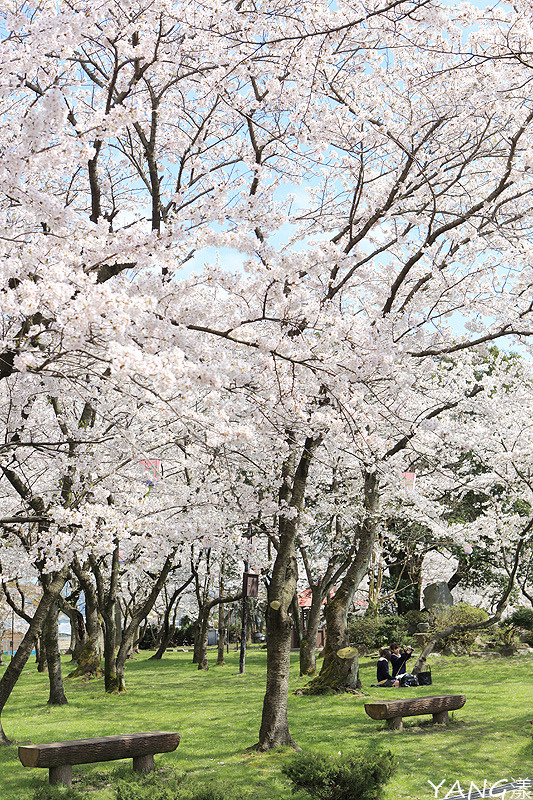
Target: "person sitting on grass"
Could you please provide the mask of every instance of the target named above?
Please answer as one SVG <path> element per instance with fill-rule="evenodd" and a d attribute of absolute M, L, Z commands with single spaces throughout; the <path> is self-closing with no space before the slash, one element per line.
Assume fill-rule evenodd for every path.
<path fill-rule="evenodd" d="M 391 659 L 391 651 L 389 648 L 385 648 L 380 651 L 380 657 L 377 663 L 377 685 L 385 687 L 399 687 L 399 679 L 393 677 L 389 671 L 389 662 Z"/>
<path fill-rule="evenodd" d="M 390 660 L 392 665 L 392 677 L 395 677 L 406 672 L 405 667 L 406 661 L 410 659 L 413 651 L 409 645 L 404 651 L 400 652 L 400 646 L 396 643 L 392 643 L 389 647 L 391 654 Z"/>

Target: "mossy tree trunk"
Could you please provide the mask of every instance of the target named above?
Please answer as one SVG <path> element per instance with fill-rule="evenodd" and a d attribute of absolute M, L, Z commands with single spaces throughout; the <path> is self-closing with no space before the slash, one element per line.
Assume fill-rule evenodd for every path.
<path fill-rule="evenodd" d="M 1 714 L 22 671 L 30 656 L 49 610 L 51 605 L 57 598 L 66 582 L 68 571 L 66 566 L 60 572 L 51 577 L 48 585 L 44 590 L 34 615 L 22 640 L 0 680 L 0 744 L 11 744 L 3 729 L 1 721 Z"/>
<path fill-rule="evenodd" d="M 316 667 L 316 657 L 317 641 L 323 602 L 325 596 L 320 585 L 314 585 L 310 587 L 312 595 L 311 605 L 307 614 L 307 623 L 300 642 L 300 675 L 314 676 L 317 672 Z"/>
<path fill-rule="evenodd" d="M 84 593 L 85 601 L 85 619 L 82 623 L 76 619 L 79 626 L 79 644 L 72 656 L 76 663 L 76 668 L 68 677 L 84 677 L 88 679 L 102 676 L 101 660 L 102 650 L 102 630 L 98 609 L 99 599 L 94 577 L 89 570 L 89 565 L 82 566 L 77 559 L 74 559 L 72 568 Z"/>
<path fill-rule="evenodd" d="M 349 644 L 347 632 L 347 614 L 355 593 L 365 575 L 370 561 L 378 526 L 377 514 L 379 506 L 378 480 L 376 472 L 364 471 L 364 500 L 366 515 L 356 533 L 357 549 L 342 581 L 334 596 L 327 602 L 325 612 L 327 629 L 323 665 L 319 675 L 300 691 L 305 694 L 317 694 L 329 691 L 353 691 L 360 688 L 357 651 L 349 651 Z"/>
<path fill-rule="evenodd" d="M 280 491 L 280 503 L 286 506 L 289 513 L 279 516 L 279 537 L 274 541 L 277 552 L 268 589 L 267 624 L 267 683 L 258 742 L 253 748 L 263 752 L 282 745 L 298 748 L 290 733 L 287 713 L 292 619 L 290 612 L 297 585 L 298 574 L 295 547 L 298 525 L 298 518 L 304 506 L 305 492 L 310 465 L 322 440 L 322 436 L 308 437 L 298 460 L 295 436 L 289 432 L 290 455 L 283 467 L 282 478 L 283 482 Z"/>
<path fill-rule="evenodd" d="M 68 674 L 68 678 L 82 677 L 86 679 L 99 678 L 103 676 L 103 672 L 99 655 L 95 648 L 94 640 L 87 636 L 82 646 L 78 649 L 75 670 Z"/>
<path fill-rule="evenodd" d="M 311 561 L 308 556 L 307 549 L 299 542 L 299 548 L 306 572 L 311 594 L 311 604 L 307 613 L 307 623 L 303 637 L 300 644 L 300 675 L 313 676 L 317 674 L 316 661 L 317 638 L 319 629 L 323 603 L 350 563 L 357 549 L 353 547 L 346 558 L 342 548 L 334 550 L 329 559 L 325 571 L 318 578 L 314 577 Z M 340 516 L 336 515 L 331 521 L 331 537 L 333 541 L 341 542 L 344 537 Z M 334 491 L 337 487 L 337 479 L 335 478 L 332 488 Z"/>
<path fill-rule="evenodd" d="M 85 625 L 88 638 L 92 641 L 94 650 L 100 659 L 103 653 L 103 637 L 102 622 L 99 607 L 99 602 L 97 594 L 94 590 L 85 594 Z"/>
<path fill-rule="evenodd" d="M 58 637 L 59 606 L 57 600 L 51 603 L 50 608 L 43 625 L 43 636 L 47 660 L 49 680 L 49 694 L 48 705 L 64 705 L 68 702 L 64 692 Z"/>
<path fill-rule="evenodd" d="M 116 642 L 115 610 L 119 573 L 119 542 L 117 539 L 110 559 L 100 560 L 91 555 L 85 568 L 76 563 L 74 569 L 89 602 L 86 617 L 88 639 L 92 642 L 84 650 L 84 668 L 91 674 L 96 674 L 101 668 L 100 658 L 103 649 L 104 665 L 104 685 L 106 691 L 116 691 L 116 666 L 115 662 Z M 102 641 L 102 630 L 101 619 L 103 623 L 103 644 Z"/>

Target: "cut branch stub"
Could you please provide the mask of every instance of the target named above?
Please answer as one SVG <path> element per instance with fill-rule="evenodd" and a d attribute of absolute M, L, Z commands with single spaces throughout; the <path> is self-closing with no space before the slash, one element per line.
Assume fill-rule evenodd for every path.
<path fill-rule="evenodd" d="M 346 647 L 337 651 L 336 656 L 341 659 L 346 660 L 355 658 L 358 654 L 358 649 L 351 647 Z"/>

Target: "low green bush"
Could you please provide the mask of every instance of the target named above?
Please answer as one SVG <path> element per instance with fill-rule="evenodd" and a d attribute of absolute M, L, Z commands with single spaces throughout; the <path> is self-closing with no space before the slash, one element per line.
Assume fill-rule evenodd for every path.
<path fill-rule="evenodd" d="M 90 779 L 82 780 L 82 787 L 77 788 L 40 782 L 32 796 L 32 800 L 85 800 L 96 789 L 104 785 L 111 788 L 114 800 L 232 800 L 235 796 L 229 785 L 218 783 L 208 786 L 200 786 L 181 771 L 169 766 L 155 770 L 147 774 L 133 772 L 130 765 L 118 767 L 110 773 L 99 774 L 96 784 Z"/>
<path fill-rule="evenodd" d="M 146 774 L 132 772 L 131 770 L 116 772 L 120 777 L 116 781 L 111 776 L 111 781 L 114 786 L 116 800 L 232 800 L 235 796 L 230 786 L 224 783 L 216 783 L 206 786 L 198 786 L 196 782 L 178 770 L 170 767 L 166 767 Z"/>
<path fill-rule="evenodd" d="M 405 618 L 395 615 L 380 617 L 356 617 L 348 624 L 348 633 L 350 642 L 361 651 L 368 651 L 385 647 L 394 642 L 401 645 L 408 644 L 407 623 Z"/>
<path fill-rule="evenodd" d="M 436 631 L 443 630 L 457 624 L 464 625 L 486 621 L 488 614 L 482 609 L 473 606 L 465 602 L 461 602 L 451 606 L 436 606 L 432 611 L 432 628 Z M 468 631 L 460 630 L 439 641 L 437 648 L 453 654 L 467 653 L 474 643 L 479 632 L 476 628 Z"/>
<path fill-rule="evenodd" d="M 392 643 L 396 643 L 402 645 L 409 643 L 407 632 L 407 622 L 405 617 L 395 615 L 383 616 L 377 631 L 378 640 L 377 645 L 380 647 L 385 647 Z"/>
<path fill-rule="evenodd" d="M 188 793 L 185 789 L 185 792 L 180 794 L 178 800 L 230 800 L 230 798 L 235 796 L 228 793 L 228 789 L 223 786 L 214 786 L 210 787 L 206 787 L 191 789 Z"/>
<path fill-rule="evenodd" d="M 408 633 L 411 629 L 416 632 L 417 626 L 421 623 L 427 623 L 430 621 L 429 616 L 429 612 L 425 610 L 413 610 L 408 611 L 403 618 L 407 625 Z"/>
<path fill-rule="evenodd" d="M 350 622 L 348 626 L 348 634 L 350 643 L 357 647 L 360 652 L 367 652 L 376 648 L 376 634 L 378 626 L 378 618 L 368 617 L 357 617 Z"/>
<path fill-rule="evenodd" d="M 40 782 L 33 792 L 32 800 L 83 800 L 87 796 L 75 788 L 56 784 L 51 786 L 48 782 L 44 783 Z"/>
<path fill-rule="evenodd" d="M 291 762 L 283 767 L 282 772 L 293 782 L 293 793 L 302 790 L 318 800 L 377 800 L 381 797 L 384 784 L 389 780 L 395 769 L 394 757 L 390 751 L 383 751 L 373 746 L 358 752 L 337 756 L 328 756 L 321 754 L 299 754 L 293 758 Z"/>
<path fill-rule="evenodd" d="M 184 778 L 184 773 L 169 767 L 154 770 L 146 774 L 132 771 L 131 769 L 121 767 L 117 769 L 111 777 L 111 781 L 116 794 L 116 800 L 177 800 L 181 796 L 180 792 Z"/>
<path fill-rule="evenodd" d="M 529 607 L 520 607 L 513 612 L 507 619 L 506 622 L 508 622 L 516 628 L 521 628 L 533 633 L 533 608 Z"/>

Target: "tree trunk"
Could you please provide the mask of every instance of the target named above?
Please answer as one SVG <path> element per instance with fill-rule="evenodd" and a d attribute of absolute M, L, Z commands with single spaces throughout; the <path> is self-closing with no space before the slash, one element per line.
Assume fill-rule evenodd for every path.
<path fill-rule="evenodd" d="M 93 602 L 88 601 L 90 594 L 85 590 L 86 608 L 86 621 L 78 618 L 79 611 L 76 615 L 76 621 L 79 631 L 82 635 L 73 657 L 76 663 L 76 668 L 68 676 L 69 678 L 80 677 L 88 679 L 101 677 L 103 673 L 101 666 L 101 648 L 100 644 L 102 636 L 101 628 L 96 607 Z"/>
<path fill-rule="evenodd" d="M 113 692 L 117 691 L 117 685 L 116 662 L 115 657 L 116 643 L 115 615 L 113 609 L 112 612 L 103 611 L 104 627 L 104 686 L 106 692 Z"/>
<path fill-rule="evenodd" d="M 288 745 L 299 750 L 290 733 L 287 714 L 292 626 L 292 619 L 288 609 L 291 605 L 292 597 L 288 598 L 289 593 L 296 587 L 297 577 L 297 565 L 294 553 L 287 566 L 285 578 L 285 592 L 287 596 L 284 604 L 278 609 L 272 607 L 271 603 L 278 604 L 279 591 L 271 591 L 272 581 L 269 587 L 267 617 L 267 683 L 257 750 L 266 751 L 279 746 Z"/>
<path fill-rule="evenodd" d="M 46 651 L 43 634 L 39 634 L 36 641 L 36 655 L 37 671 L 41 673 L 46 671 L 47 669 Z"/>
<path fill-rule="evenodd" d="M 13 656 L 0 681 L 0 744 L 7 744 L 11 743 L 5 734 L 1 722 L 1 714 L 22 671 L 30 656 L 47 614 L 51 605 L 57 598 L 66 582 L 68 571 L 66 567 L 51 579 L 49 586 L 45 589 L 24 637 L 16 652 Z"/>
<path fill-rule="evenodd" d="M 242 598 L 242 591 L 239 594 L 231 597 L 218 597 L 202 606 L 198 620 L 200 634 L 198 638 L 198 670 L 209 670 L 207 653 L 209 626 L 209 619 L 212 609 L 218 604 L 221 608 L 226 604 L 237 601 Z"/>
<path fill-rule="evenodd" d="M 68 702 L 64 692 L 58 638 L 58 625 L 59 609 L 57 600 L 52 602 L 50 608 L 43 625 L 43 637 L 46 653 L 48 668 L 50 691 L 48 702 L 49 705 L 64 705 Z"/>
<path fill-rule="evenodd" d="M 72 566 L 77 578 L 84 593 L 85 601 L 85 620 L 79 616 L 79 612 L 75 609 L 75 618 L 79 633 L 79 644 L 72 658 L 77 664 L 75 670 L 67 677 L 83 677 L 89 679 L 102 676 L 101 659 L 103 649 L 103 635 L 101 621 L 98 608 L 99 602 L 99 595 L 103 593 L 101 570 L 95 566 L 93 570 L 93 576 L 96 583 L 96 588 L 89 572 L 75 560 Z"/>
<path fill-rule="evenodd" d="M 194 577 L 192 574 L 187 581 L 175 590 L 170 600 L 166 606 L 163 624 L 160 634 L 160 643 L 156 652 L 150 659 L 160 660 L 167 648 L 174 634 L 176 627 L 176 620 L 178 607 L 181 595 L 185 589 L 192 581 Z M 173 617 L 171 626 L 169 622 L 172 611 L 173 611 Z"/>
<path fill-rule="evenodd" d="M 198 621 L 199 623 L 198 651 L 198 669 L 205 671 L 209 669 L 207 653 L 209 630 L 209 616 L 212 606 L 209 604 L 203 607 Z"/>
<path fill-rule="evenodd" d="M 192 664 L 199 664 L 201 659 L 201 631 L 202 627 L 201 618 L 201 609 L 199 615 L 197 619 L 193 624 L 193 635 L 194 639 L 193 646 L 193 653 Z"/>
<path fill-rule="evenodd" d="M 68 674 L 68 678 L 72 678 L 81 677 L 87 679 L 96 678 L 100 678 L 104 673 L 101 666 L 100 657 L 95 647 L 94 640 L 90 637 L 86 637 L 84 643 L 78 651 L 76 660 L 77 664 L 76 668 Z"/>
<path fill-rule="evenodd" d="M 304 506 L 305 490 L 311 462 L 323 437 L 307 438 L 291 484 L 291 472 L 294 466 L 295 446 L 294 437 L 290 433 L 289 438 L 292 454 L 283 467 L 283 485 L 280 491 L 280 501 L 288 504 L 295 513 L 288 516 L 279 516 L 279 540 L 277 544 L 277 553 L 268 590 L 267 629 L 267 683 L 258 742 L 253 748 L 263 752 L 278 746 L 287 745 L 299 749 L 289 732 L 287 709 L 289 678 L 291 634 L 292 621 L 289 613 L 296 589 L 298 576 L 295 548 L 298 517 Z"/>
<path fill-rule="evenodd" d="M 367 571 L 371 556 L 377 531 L 377 514 L 379 502 L 377 473 L 364 472 L 365 506 L 368 514 L 356 533 L 360 542 L 357 551 L 334 597 L 327 602 L 325 613 L 327 630 L 323 664 L 320 675 L 300 690 L 301 694 L 318 694 L 333 690 L 338 692 L 358 690 L 361 686 L 358 673 L 357 650 L 350 651 L 347 632 L 347 614 L 356 590 Z"/>
<path fill-rule="evenodd" d="M 312 599 L 307 618 L 307 626 L 300 643 L 300 676 L 304 675 L 313 676 L 317 674 L 316 665 L 316 645 L 324 597 L 324 593 L 321 586 L 317 585 L 311 587 Z"/>
<path fill-rule="evenodd" d="M 123 617 L 121 605 L 119 600 L 117 599 L 114 606 L 115 628 L 116 643 L 120 646 L 122 639 L 123 621 Z"/>
<path fill-rule="evenodd" d="M 225 630 L 225 611 L 224 604 L 220 603 L 218 610 L 218 631 L 217 666 L 225 665 L 224 654 Z M 223 554 L 220 567 L 219 580 L 219 597 L 223 596 L 225 588 L 225 575 L 226 561 L 225 554 Z"/>
<path fill-rule="evenodd" d="M 239 674 L 244 674 L 245 670 L 246 651 L 247 647 L 249 628 L 249 604 L 247 595 L 245 594 L 243 589 L 243 594 L 241 602 L 241 625 L 240 646 L 239 669 Z M 247 573 L 249 569 L 249 564 L 246 559 L 244 562 L 244 572 Z"/>
<path fill-rule="evenodd" d="M 327 629 L 326 642 L 324 650 L 324 662 L 319 676 L 300 691 L 304 694 L 320 694 L 324 692 L 333 690 L 338 692 L 349 691 L 355 691 L 361 688 L 358 671 L 358 660 L 357 651 L 348 647 L 348 641 L 346 628 L 347 608 L 344 598 L 334 598 L 327 603 L 325 612 Z M 348 654 L 343 651 L 350 650 Z"/>
<path fill-rule="evenodd" d="M 71 609 L 63 608 L 64 611 L 69 617 L 71 629 L 71 637 L 69 650 L 72 657 L 72 661 L 77 661 L 87 634 L 84 618 L 82 613 L 77 609 Z"/>
<path fill-rule="evenodd" d="M 137 624 L 134 629 L 129 648 L 127 656 L 127 659 L 134 659 L 135 655 L 140 652 L 138 647 L 140 632 L 140 624 Z"/>
<path fill-rule="evenodd" d="M 85 593 L 85 598 L 86 602 L 85 607 L 85 623 L 87 635 L 92 641 L 94 650 L 97 653 L 99 660 L 103 652 L 103 634 L 100 616 L 98 606 L 98 599 L 95 592 Z"/>
<path fill-rule="evenodd" d="M 109 684 L 110 688 L 106 687 L 106 691 L 122 692 L 126 691 L 125 678 L 125 666 L 128 655 L 133 646 L 140 623 L 145 619 L 152 609 L 173 566 L 175 550 L 167 558 L 163 567 L 148 597 L 137 606 L 132 609 L 130 622 L 121 633 L 121 640 L 115 662 L 115 679 Z"/>
<path fill-rule="evenodd" d="M 160 660 L 167 648 L 175 630 L 176 610 L 174 612 L 172 626 L 170 622 L 170 617 L 175 602 L 178 597 L 178 590 L 175 590 L 169 601 L 167 597 L 163 619 L 163 622 L 157 637 L 156 645 L 158 641 L 157 651 L 150 657 L 150 660 Z"/>
<path fill-rule="evenodd" d="M 225 620 L 226 618 L 224 606 L 220 603 L 218 613 L 218 635 L 217 658 L 217 666 L 222 666 L 226 664 L 224 657 L 224 652 L 226 629 Z"/>
<path fill-rule="evenodd" d="M 175 626 L 176 612 L 175 610 L 172 626 L 170 623 L 166 612 L 165 615 L 165 620 L 159 634 L 159 645 L 156 652 L 150 657 L 150 660 L 161 660 L 175 632 Z"/>

